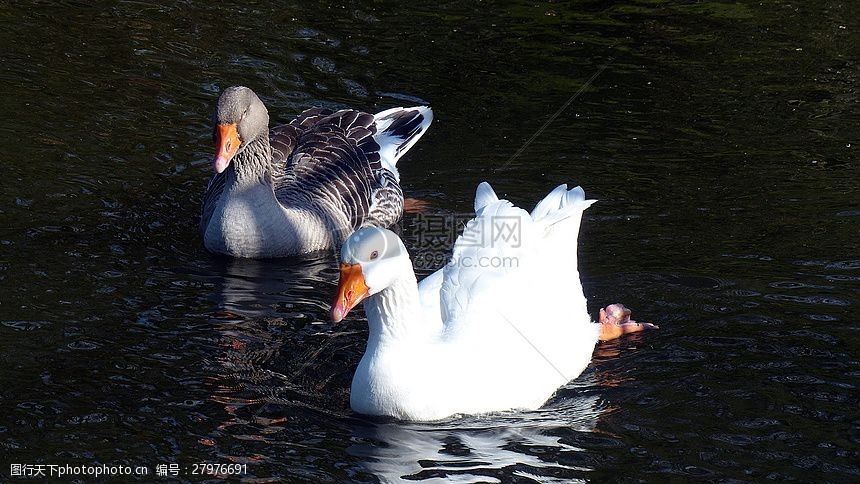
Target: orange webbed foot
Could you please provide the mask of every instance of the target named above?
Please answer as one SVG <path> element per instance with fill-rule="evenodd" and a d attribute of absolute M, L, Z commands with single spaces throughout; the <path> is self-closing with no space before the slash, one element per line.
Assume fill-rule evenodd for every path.
<path fill-rule="evenodd" d="M 428 201 L 412 198 L 404 198 L 404 212 L 407 213 L 414 214 L 423 213 L 427 212 L 431 205 Z"/>
<path fill-rule="evenodd" d="M 659 327 L 651 323 L 640 323 L 630 319 L 631 311 L 622 304 L 617 303 L 609 305 L 605 308 L 600 309 L 599 322 L 601 329 L 599 341 L 608 341 L 620 337 L 625 334 L 643 331 L 650 329 L 659 329 Z"/>

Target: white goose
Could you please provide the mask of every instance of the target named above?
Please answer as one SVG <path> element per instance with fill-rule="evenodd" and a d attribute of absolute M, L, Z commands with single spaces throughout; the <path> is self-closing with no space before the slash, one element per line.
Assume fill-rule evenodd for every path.
<path fill-rule="evenodd" d="M 220 96 L 214 113 L 216 153 L 213 163 L 216 174 L 209 183 L 204 197 L 200 227 L 205 246 L 209 251 L 238 257 L 261 258 L 288 256 L 330 248 L 340 244 L 349 233 L 362 226 L 387 227 L 398 221 L 403 213 L 404 202 L 396 163 L 420 138 L 432 122 L 432 112 L 428 107 L 394 108 L 373 115 L 347 109 L 335 112 L 319 108 L 308 109 L 289 124 L 268 129 L 269 117 L 266 107 L 251 89 L 238 86 L 225 89 Z"/>
<path fill-rule="evenodd" d="M 589 364 L 596 342 L 654 326 L 629 321 L 629 313 L 623 314 L 621 305 L 612 305 L 613 320 L 601 311 L 602 324 L 591 323 L 577 269 L 577 239 L 582 213 L 595 200 L 585 200 L 582 188 L 557 187 L 529 213 L 497 197 L 488 183 L 479 184 L 475 201 L 476 217 L 468 223 L 455 244 L 451 262 L 417 285 L 410 258 L 401 240 L 390 230 L 365 228 L 353 233 L 343 244 L 340 285 L 331 311 L 333 321 L 339 321 L 363 299 L 369 326 L 368 346 L 353 378 L 350 402 L 354 411 L 365 414 L 390 416 L 408 420 L 434 420 L 460 413 L 470 414 L 511 409 L 533 409 L 542 405 L 558 387 L 577 377 Z"/>

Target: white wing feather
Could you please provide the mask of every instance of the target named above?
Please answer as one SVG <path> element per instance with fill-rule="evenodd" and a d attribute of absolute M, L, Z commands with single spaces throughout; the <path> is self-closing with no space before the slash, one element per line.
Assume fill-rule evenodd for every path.
<path fill-rule="evenodd" d="M 580 186 L 568 191 L 566 184 L 559 186 L 539 202 L 531 214 L 496 196 L 489 184 L 485 182 L 478 186 L 475 203 L 478 215 L 466 224 L 463 234 L 456 240 L 451 261 L 444 267 L 440 292 L 440 305 L 446 333 L 453 335 L 462 331 L 464 325 L 505 324 L 498 321 L 501 317 L 521 319 L 524 313 L 523 307 L 529 308 L 528 314 L 547 317 L 557 313 L 559 303 L 563 301 L 566 311 L 585 311 L 585 301 L 577 270 L 577 239 L 582 212 L 595 201 L 586 199 Z M 482 330 L 470 326 L 469 332 Z"/>

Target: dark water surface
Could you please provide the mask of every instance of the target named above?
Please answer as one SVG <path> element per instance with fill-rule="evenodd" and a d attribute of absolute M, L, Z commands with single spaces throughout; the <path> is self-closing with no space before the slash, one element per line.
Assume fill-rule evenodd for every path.
<path fill-rule="evenodd" d="M 325 482 L 444 478 L 463 482 L 662 481 L 666 479 L 860 481 L 860 367 L 856 311 L 860 292 L 860 192 L 857 18 L 852 2 L 640 2 L 409 3 L 379 2 L 344 7 L 329 2 L 34 3 L 0 2 L 0 117 L 0 457 L 0 476 L 9 479 L 12 463 L 148 465 L 205 463 L 247 463 L 246 479 Z M 284 121 L 309 106 L 358 107 L 369 111 L 418 103 L 432 104 L 437 121 L 400 165 L 406 194 L 430 200 L 436 214 L 468 213 L 477 183 L 488 179 L 499 192 L 528 208 L 559 182 L 581 184 L 599 203 L 588 210 L 579 243 L 583 284 L 593 310 L 617 300 L 635 309 L 634 317 L 660 323 L 661 331 L 599 347 L 590 368 L 537 411 L 455 419 L 429 425 L 367 419 L 348 410 L 348 387 L 367 335 L 361 312 L 337 327 L 325 321 L 337 274 L 331 254 L 289 261 L 243 261 L 215 258 L 204 252 L 196 228 L 200 199 L 211 170 L 211 111 L 220 88 L 248 84 L 264 98 L 274 120 Z M 515 160 L 511 156 L 604 65 L 605 69 Z M 402 223 L 408 246 L 417 246 L 414 216 Z"/>

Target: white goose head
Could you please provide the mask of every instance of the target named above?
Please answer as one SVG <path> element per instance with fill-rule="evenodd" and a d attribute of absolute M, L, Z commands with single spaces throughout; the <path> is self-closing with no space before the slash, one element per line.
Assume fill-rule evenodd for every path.
<path fill-rule="evenodd" d="M 213 117 L 215 126 L 213 136 L 216 146 L 216 156 L 213 161 L 214 170 L 218 173 L 223 172 L 229 165 L 232 159 L 251 142 L 262 136 L 268 136 L 268 129 L 269 117 L 266 107 L 259 98 L 251 89 L 241 86 L 233 86 L 224 90 L 219 97 Z"/>
<path fill-rule="evenodd" d="M 411 274 L 412 266 L 407 250 L 398 236 L 391 230 L 373 227 L 366 227 L 356 231 L 347 238 L 341 250 L 340 281 L 336 297 L 331 309 L 331 317 L 334 322 L 340 322 L 349 311 L 366 298 L 378 293 L 389 287 L 406 270 Z"/>

